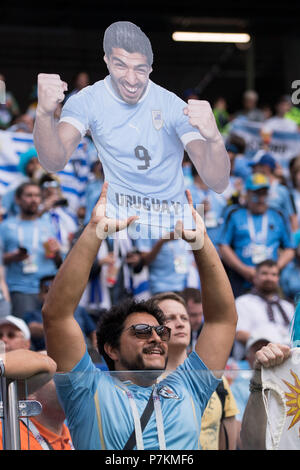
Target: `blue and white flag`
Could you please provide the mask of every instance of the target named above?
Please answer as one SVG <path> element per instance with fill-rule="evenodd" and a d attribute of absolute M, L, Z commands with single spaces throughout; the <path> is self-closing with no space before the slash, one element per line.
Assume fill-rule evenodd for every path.
<path fill-rule="evenodd" d="M 264 146 L 267 145 L 267 152 L 271 153 L 278 163 L 282 166 L 283 170 L 287 173 L 290 160 L 300 154 L 300 132 L 283 132 L 275 131 L 269 136 L 264 136 L 263 129 L 264 123 L 258 122 L 250 121 L 245 118 L 237 118 L 231 123 L 230 130 L 230 135 L 233 134 L 242 137 L 246 143 L 245 157 L 250 160 L 254 157 L 257 152 L 265 148 Z"/>
<path fill-rule="evenodd" d="M 78 147 L 63 170 L 57 173 L 63 195 L 68 201 L 70 211 L 75 214 L 78 208 L 85 205 L 85 191 L 89 173 L 91 158 L 95 158 L 89 142 L 87 138 L 83 138 Z M 21 154 L 26 152 L 30 148 L 34 146 L 33 135 L 28 133 L 13 132 L 7 131 L 0 131 L 0 196 L 16 186 L 24 181 L 24 176 L 18 170 L 18 166 Z"/>

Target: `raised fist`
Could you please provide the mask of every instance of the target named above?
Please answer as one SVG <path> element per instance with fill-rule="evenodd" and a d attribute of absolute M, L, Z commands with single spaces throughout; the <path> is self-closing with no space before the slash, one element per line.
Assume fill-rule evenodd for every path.
<path fill-rule="evenodd" d="M 192 99 L 188 101 L 188 105 L 184 109 L 184 114 L 189 117 L 189 121 L 192 126 L 197 127 L 200 132 L 205 139 L 212 141 L 219 139 L 221 137 L 219 132 L 217 126 L 213 112 L 210 105 L 207 101 L 201 100 L 196 100 Z"/>
<path fill-rule="evenodd" d="M 67 83 L 61 80 L 60 76 L 56 74 L 48 74 L 40 73 L 38 76 L 38 104 L 37 111 L 48 114 L 53 114 L 57 107 L 58 103 L 62 102 L 65 97 L 64 92 L 66 92 L 68 88 Z"/>

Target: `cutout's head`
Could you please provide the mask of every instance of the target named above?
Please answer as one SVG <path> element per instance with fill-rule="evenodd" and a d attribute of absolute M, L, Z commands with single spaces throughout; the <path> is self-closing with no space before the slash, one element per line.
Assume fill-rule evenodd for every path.
<path fill-rule="evenodd" d="M 128 104 L 136 104 L 145 92 L 148 84 L 150 74 L 152 70 L 153 54 L 150 41 L 146 35 L 134 23 L 123 21 L 111 24 L 106 30 L 104 35 L 103 46 L 105 54 L 104 59 L 107 65 L 111 78 L 114 89 L 121 98 Z"/>

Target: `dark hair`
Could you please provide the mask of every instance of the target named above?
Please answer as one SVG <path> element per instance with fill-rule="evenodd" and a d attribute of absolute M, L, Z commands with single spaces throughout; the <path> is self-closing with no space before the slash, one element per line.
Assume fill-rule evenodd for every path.
<path fill-rule="evenodd" d="M 107 57 L 109 58 L 112 52 L 112 48 L 121 48 L 130 53 L 138 52 L 146 56 L 149 66 L 151 66 L 153 62 L 153 56 L 152 47 L 149 39 L 141 29 L 133 23 L 125 21 L 120 21 L 112 24 L 107 28 L 104 34 L 103 45 L 104 51 Z"/>
<path fill-rule="evenodd" d="M 259 263 L 255 266 L 256 271 L 258 271 L 261 267 L 265 266 L 270 267 L 274 267 L 274 266 L 278 267 L 277 262 L 271 259 L 267 259 Z"/>
<path fill-rule="evenodd" d="M 40 186 L 36 183 L 34 182 L 30 182 L 28 181 L 23 183 L 19 186 L 18 186 L 15 192 L 15 198 L 18 199 L 22 196 L 23 193 L 26 188 L 26 187 L 30 186 L 34 186 L 39 188 L 40 190 Z"/>
<path fill-rule="evenodd" d="M 200 290 L 195 288 L 189 287 L 185 288 L 180 294 L 182 296 L 186 303 L 187 304 L 189 300 L 191 300 L 196 303 L 202 303 L 202 298 Z"/>
<path fill-rule="evenodd" d="M 108 366 L 109 370 L 115 370 L 114 366 L 114 362 L 106 353 L 104 349 L 105 344 L 107 344 L 118 349 L 120 345 L 120 337 L 123 331 L 126 318 L 133 313 L 147 313 L 153 316 L 158 322 L 161 325 L 165 323 L 165 316 L 159 307 L 151 299 L 146 301 L 137 301 L 134 299 L 128 299 L 120 304 L 113 306 L 102 314 L 97 326 L 96 334 L 98 350 L 103 357 Z"/>

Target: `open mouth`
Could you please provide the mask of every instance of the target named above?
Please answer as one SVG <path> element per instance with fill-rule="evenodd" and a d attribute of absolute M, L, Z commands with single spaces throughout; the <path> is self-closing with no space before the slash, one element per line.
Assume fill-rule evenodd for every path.
<path fill-rule="evenodd" d="M 151 355 L 163 355 L 164 353 L 161 349 L 155 348 L 157 349 L 153 349 L 144 351 L 144 354 Z"/>

